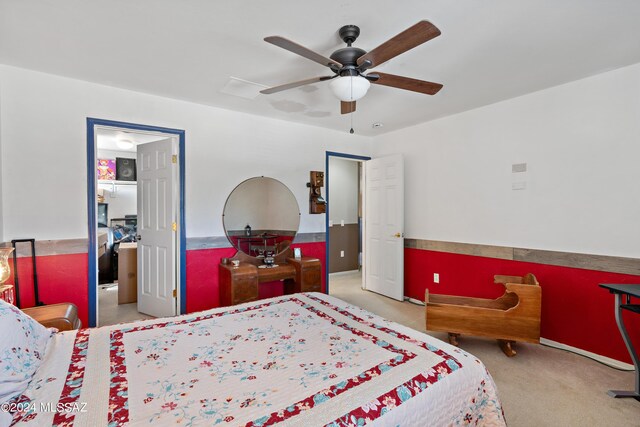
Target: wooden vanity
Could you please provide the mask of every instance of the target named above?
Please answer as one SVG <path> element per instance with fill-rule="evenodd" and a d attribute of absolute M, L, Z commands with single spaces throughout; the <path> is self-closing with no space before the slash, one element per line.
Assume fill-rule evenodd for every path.
<path fill-rule="evenodd" d="M 320 259 L 305 257 L 296 260 L 293 256 L 293 251 L 289 248 L 275 258 L 276 267 L 264 267 L 261 259 L 248 256 L 240 251 L 226 263 L 219 263 L 219 294 L 221 306 L 229 306 L 259 300 L 259 283 L 263 283 L 283 280 L 284 294 L 291 294 L 299 292 L 321 292 L 321 266 Z M 232 260 L 241 261 L 237 267 L 232 264 Z"/>
<path fill-rule="evenodd" d="M 230 259 L 224 258 L 219 265 L 219 298 L 221 306 L 228 306 L 260 300 L 260 284 L 265 283 L 264 287 L 271 286 L 270 282 L 283 282 L 273 284 L 275 288 L 269 289 L 271 295 L 278 294 L 281 288 L 285 295 L 303 292 L 321 292 L 321 264 L 319 259 L 307 257 L 295 258 L 291 246 L 299 227 L 301 214 L 296 198 L 289 188 L 279 181 L 269 177 L 254 177 L 241 182 L 228 197 L 223 211 L 222 220 L 226 236 L 231 244 L 238 252 Z M 273 261 L 273 266 L 266 266 L 264 260 Z"/>

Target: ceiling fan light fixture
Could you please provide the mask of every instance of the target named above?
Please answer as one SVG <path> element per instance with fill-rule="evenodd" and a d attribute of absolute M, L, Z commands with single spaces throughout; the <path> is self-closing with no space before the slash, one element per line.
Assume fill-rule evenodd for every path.
<path fill-rule="evenodd" d="M 370 82 L 365 78 L 361 76 L 341 76 L 330 81 L 330 88 L 335 96 L 342 101 L 347 102 L 356 101 L 365 96 L 370 86 Z"/>

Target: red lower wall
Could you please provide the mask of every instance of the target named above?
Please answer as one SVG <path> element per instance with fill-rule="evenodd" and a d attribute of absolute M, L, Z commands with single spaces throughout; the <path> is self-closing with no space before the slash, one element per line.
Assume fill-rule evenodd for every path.
<path fill-rule="evenodd" d="M 37 269 L 39 296 L 40 301 L 46 304 L 69 302 L 74 303 L 78 308 L 78 313 L 84 327 L 88 325 L 88 254 L 74 254 L 37 257 Z M 31 258 L 18 258 L 17 261 L 21 303 L 22 308 L 35 306 L 35 301 L 33 289 L 33 271 Z M 15 283 L 13 275 L 14 270 L 12 266 L 12 276 L 6 283 Z"/>
<path fill-rule="evenodd" d="M 65 254 L 67 255 L 37 256 L 37 266 L 40 300 L 46 304 L 65 302 L 74 303 L 78 308 L 80 318 L 84 326 L 88 326 L 88 254 Z M 222 257 L 232 257 L 236 251 L 231 248 L 216 249 L 188 250 L 186 257 L 187 310 L 189 313 L 219 306 L 218 291 L 218 265 Z M 32 275 L 32 262 L 30 258 L 18 258 L 18 274 L 20 282 L 21 307 L 25 308 L 35 306 Z M 300 247 L 304 256 L 319 258 L 322 264 L 322 289 L 325 290 L 325 242 L 313 243 L 295 244 L 294 247 Z M 282 285 L 278 282 L 267 284 L 261 284 L 260 296 L 265 298 L 282 294 Z M 14 283 L 12 266 L 12 276 L 6 283 Z"/>
<path fill-rule="evenodd" d="M 187 250 L 187 313 L 195 312 L 219 306 L 218 289 L 218 268 L 221 258 L 234 256 L 236 250 L 231 248 L 223 248 L 219 249 Z M 293 247 L 300 247 L 303 255 L 309 257 L 319 258 L 322 265 L 322 290 L 325 291 L 325 242 L 309 243 L 294 244 Z M 260 296 L 264 298 L 282 295 L 282 284 L 278 282 L 260 284 Z"/>
<path fill-rule="evenodd" d="M 640 276 L 627 275 L 564 267 L 413 249 L 405 249 L 405 295 L 423 301 L 426 288 L 430 293 L 491 298 L 501 296 L 505 288 L 492 282 L 495 274 L 510 275 L 522 275 L 532 272 L 539 281 L 542 291 L 541 336 L 548 339 L 629 363 L 631 360 L 617 327 L 614 316 L 614 296 L 597 285 L 601 283 L 640 283 Z M 636 348 L 640 348 L 640 316 L 627 311 L 623 317 L 629 333 L 636 343 Z M 433 284 L 433 273 L 440 273 L 440 284 Z"/>
<path fill-rule="evenodd" d="M 186 284 L 187 302 L 186 307 L 188 313 L 205 310 L 210 308 L 219 306 L 218 283 L 218 268 L 221 258 L 225 257 L 230 258 L 235 254 L 236 250 L 231 248 L 188 250 L 186 254 Z"/>
<path fill-rule="evenodd" d="M 631 361 L 616 325 L 614 315 L 614 297 L 605 290 L 598 287 L 598 283 L 640 283 L 640 276 L 636 276 L 538 264 L 412 249 L 405 249 L 405 295 L 423 301 L 425 288 L 434 293 L 493 298 L 503 294 L 503 288 L 493 283 L 494 274 L 521 275 L 531 272 L 537 276 L 542 288 L 542 314 L 541 335 L 545 338 L 626 362 Z M 88 325 L 88 254 L 70 254 L 72 255 L 38 256 L 37 261 L 40 298 L 44 303 L 72 302 L 78 306 L 80 317 L 84 325 Z M 187 250 L 187 312 L 193 312 L 218 307 L 218 265 L 221 258 L 233 256 L 235 252 L 232 248 Z M 31 260 L 27 258 L 18 258 L 22 307 L 34 306 Z M 325 242 L 294 244 L 301 249 L 304 256 L 320 258 L 322 265 L 322 290 L 326 290 L 325 275 Z M 640 316 L 625 312 L 624 318 L 630 335 L 640 342 Z M 261 284 L 260 294 L 263 298 L 282 294 L 281 284 Z M 440 284 L 433 284 L 433 273 L 440 273 Z M 635 348 L 640 348 L 638 341 Z"/>

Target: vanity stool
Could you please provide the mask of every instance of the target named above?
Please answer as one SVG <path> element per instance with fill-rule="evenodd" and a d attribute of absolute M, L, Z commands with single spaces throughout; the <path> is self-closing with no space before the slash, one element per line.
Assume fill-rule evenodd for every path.
<path fill-rule="evenodd" d="M 23 312 L 31 317 L 44 326 L 56 328 L 60 331 L 64 331 L 76 329 L 80 329 L 82 324 L 78 316 L 78 311 L 76 306 L 71 303 L 62 303 L 58 304 L 54 304 L 22 309 Z"/>

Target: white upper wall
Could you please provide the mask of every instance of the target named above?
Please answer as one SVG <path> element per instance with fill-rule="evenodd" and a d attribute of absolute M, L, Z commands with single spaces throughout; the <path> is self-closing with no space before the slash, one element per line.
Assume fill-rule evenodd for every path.
<path fill-rule="evenodd" d="M 405 220 L 407 237 L 633 257 L 640 257 L 640 166 L 640 63 L 581 80 L 377 137 L 374 141 L 375 157 L 403 152 L 405 161 Z M 512 174 L 513 163 L 527 163 L 527 173 Z M 512 183 L 526 182 L 526 190 L 512 190 Z"/>
<path fill-rule="evenodd" d="M 330 219 L 335 225 L 339 225 L 342 220 L 347 224 L 358 224 L 358 162 L 331 156 L 329 159 L 329 211 Z"/>
<path fill-rule="evenodd" d="M 345 132 L 340 132 L 215 108 L 7 66 L 0 66 L 0 84 L 3 89 L 0 108 L 3 163 L 2 180 L 4 211 L 4 240 L 31 237 L 41 240 L 78 238 L 87 237 L 86 118 L 91 117 L 186 130 L 186 220 L 188 237 L 223 235 L 222 212 L 226 198 L 236 185 L 250 177 L 262 175 L 279 179 L 293 191 L 301 207 L 308 206 L 308 190 L 306 186 L 310 170 L 324 170 L 325 151 L 337 151 L 363 155 L 369 155 L 371 138 L 348 134 L 345 121 Z M 307 209 L 302 209 L 300 232 L 324 232 L 324 215 L 309 215 Z"/>
<path fill-rule="evenodd" d="M 635 65 L 377 137 L 373 142 L 375 155 L 404 153 L 406 165 L 406 236 L 414 238 L 479 243 L 621 256 L 640 257 L 639 199 L 638 194 L 640 146 L 640 63 Z M 86 116 L 186 130 L 186 184 L 187 236 L 223 235 L 221 216 L 226 196 L 240 181 L 253 176 L 271 176 L 285 183 L 295 194 L 302 211 L 300 232 L 324 231 L 324 215 L 308 215 L 308 171 L 324 169 L 325 150 L 370 155 L 370 138 L 254 116 L 0 65 L 0 135 L 3 241 L 15 238 L 58 239 L 86 237 Z M 528 172 L 512 175 L 511 164 L 527 162 Z M 526 190 L 511 190 L 513 182 L 526 182 Z"/>

